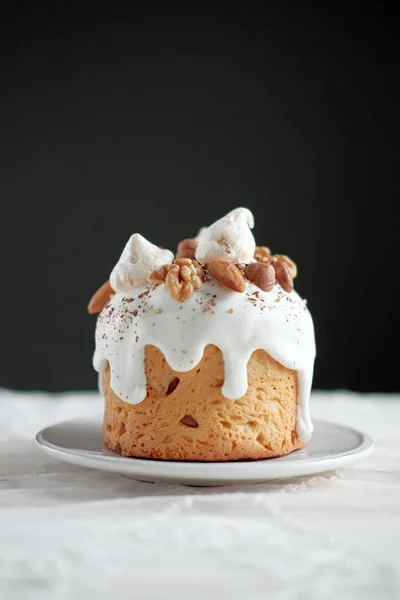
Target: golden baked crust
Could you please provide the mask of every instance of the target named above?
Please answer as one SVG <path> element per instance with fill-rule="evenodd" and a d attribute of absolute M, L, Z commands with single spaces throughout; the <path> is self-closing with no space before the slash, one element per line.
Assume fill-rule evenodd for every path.
<path fill-rule="evenodd" d="M 232 401 L 222 395 L 221 390 L 224 380 L 224 369 L 222 353 L 216 346 L 207 345 L 202 360 L 193 370 L 184 373 L 172 371 L 160 349 L 147 345 L 145 352 L 145 366 L 147 381 L 147 396 L 140 404 L 133 405 L 120 400 L 110 388 L 110 368 L 104 372 L 105 404 L 103 435 L 105 444 L 111 449 L 125 456 L 172 460 L 209 461 L 228 461 L 246 459 L 260 459 L 283 455 L 306 445 L 296 434 L 297 388 L 297 373 L 284 367 L 262 350 L 254 351 L 248 363 L 248 390 L 242 398 Z"/>

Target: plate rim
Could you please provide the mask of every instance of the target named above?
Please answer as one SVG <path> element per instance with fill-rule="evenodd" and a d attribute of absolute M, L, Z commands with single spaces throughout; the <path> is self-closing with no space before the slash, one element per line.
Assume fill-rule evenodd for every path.
<path fill-rule="evenodd" d="M 303 476 L 325 471 L 334 470 L 367 457 L 373 451 L 374 445 L 371 437 L 358 429 L 338 423 L 318 419 L 314 419 L 314 425 L 324 424 L 347 430 L 360 437 L 360 443 L 353 449 L 328 457 L 324 456 L 320 457 L 305 458 L 304 462 L 285 460 L 291 454 L 285 456 L 253 461 L 219 461 L 213 462 L 191 461 L 174 461 L 125 457 L 117 454 L 113 456 L 96 453 L 89 450 L 63 447 L 45 439 L 46 431 L 55 427 L 68 424 L 97 424 L 97 420 L 86 417 L 75 417 L 75 418 L 51 424 L 41 429 L 35 436 L 36 445 L 45 453 L 64 462 L 75 464 L 84 467 L 116 472 L 140 479 L 140 477 L 158 478 L 166 481 L 180 478 L 193 481 L 204 479 L 216 481 L 236 481 L 236 483 L 254 481 L 266 481 L 274 479 Z"/>

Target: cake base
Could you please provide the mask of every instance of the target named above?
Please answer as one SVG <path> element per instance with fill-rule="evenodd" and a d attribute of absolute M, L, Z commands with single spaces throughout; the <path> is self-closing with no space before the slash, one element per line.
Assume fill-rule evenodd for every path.
<path fill-rule="evenodd" d="M 210 345 L 205 348 L 201 362 L 189 372 L 176 372 L 171 369 L 161 351 L 153 346 L 145 346 L 145 366 L 147 381 L 147 397 L 137 405 L 128 404 L 117 397 L 110 386 L 110 367 L 103 373 L 105 404 L 103 438 L 107 447 L 125 456 L 170 460 L 201 461 L 229 461 L 275 457 L 284 455 L 304 446 L 305 442 L 299 439 L 296 432 L 297 392 L 297 378 L 296 371 L 285 368 L 262 350 L 254 351 L 248 363 L 248 390 L 242 398 L 232 401 L 222 395 L 221 390 L 224 380 L 224 367 L 222 354 L 216 346 Z"/>

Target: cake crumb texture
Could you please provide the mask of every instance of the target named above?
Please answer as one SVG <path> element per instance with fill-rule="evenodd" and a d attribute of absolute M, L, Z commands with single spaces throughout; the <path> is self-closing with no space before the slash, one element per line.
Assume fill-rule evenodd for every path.
<path fill-rule="evenodd" d="M 162 352 L 154 346 L 147 345 L 145 349 L 145 367 L 147 383 L 147 395 L 143 401 L 135 405 L 130 404 L 117 397 L 110 386 L 110 366 L 104 372 L 105 415 L 103 430 L 104 443 L 111 449 L 125 456 L 170 460 L 211 461 L 227 461 L 249 459 L 260 459 L 284 455 L 305 445 L 304 441 L 299 439 L 296 432 L 297 394 L 297 372 L 281 365 L 263 350 L 256 350 L 250 358 L 247 366 L 248 378 L 248 389 L 243 397 L 234 401 L 225 398 L 221 392 L 224 381 L 224 365 L 221 351 L 215 345 L 207 345 L 200 363 L 188 372 L 177 372 L 170 368 Z"/>

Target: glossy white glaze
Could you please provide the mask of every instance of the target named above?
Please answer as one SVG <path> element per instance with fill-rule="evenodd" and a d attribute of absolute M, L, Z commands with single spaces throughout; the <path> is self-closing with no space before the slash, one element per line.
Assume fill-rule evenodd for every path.
<path fill-rule="evenodd" d="M 164 284 L 156 286 L 144 285 L 125 293 L 116 294 L 99 316 L 96 332 L 96 348 L 94 356 L 94 368 L 101 373 L 110 362 L 111 370 L 111 387 L 122 400 L 135 404 L 140 402 L 146 397 L 146 380 L 144 364 L 144 351 L 147 344 L 154 345 L 162 351 L 171 368 L 177 371 L 187 371 L 193 369 L 202 359 L 204 348 L 209 344 L 215 344 L 222 351 L 225 368 L 225 380 L 222 390 L 224 396 L 233 400 L 242 397 L 247 391 L 247 361 L 256 349 L 263 349 L 284 366 L 298 371 L 298 402 L 297 433 L 303 439 L 309 439 L 313 430 L 309 412 L 309 400 L 315 354 L 314 332 L 312 319 L 305 303 L 296 292 L 286 293 L 277 283 L 271 292 L 264 292 L 248 282 L 244 293 L 237 293 L 222 288 L 213 281 L 208 281 L 192 297 L 182 303 L 172 299 Z"/>

